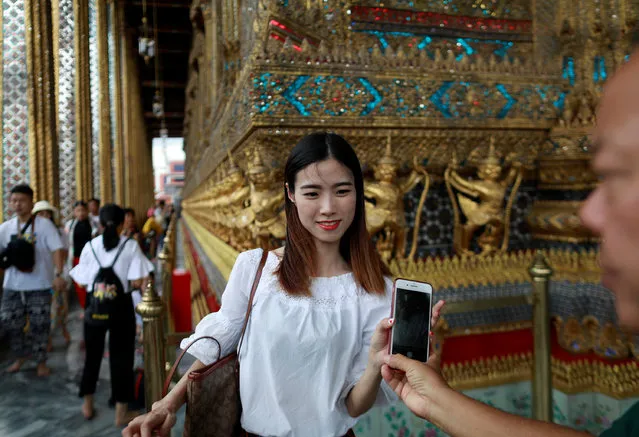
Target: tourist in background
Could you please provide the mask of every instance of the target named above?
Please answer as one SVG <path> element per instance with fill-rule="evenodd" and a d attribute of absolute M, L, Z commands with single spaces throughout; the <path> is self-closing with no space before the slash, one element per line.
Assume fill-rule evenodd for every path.
<path fill-rule="evenodd" d="M 87 203 L 89 213 L 88 215 L 93 227 L 94 231 L 94 236 L 101 232 L 102 228 L 101 227 L 99 216 L 100 204 L 101 204 L 100 199 L 96 198 L 91 198 Z"/>
<path fill-rule="evenodd" d="M 71 268 L 78 264 L 80 255 L 84 247 L 93 237 L 97 233 L 97 229 L 93 224 L 89 216 L 88 204 L 83 201 L 77 201 L 73 207 L 74 218 L 68 221 L 65 226 L 65 230 L 69 243 L 68 263 Z M 76 282 L 74 285 L 78 301 L 83 309 L 86 305 L 86 290 Z"/>
<path fill-rule="evenodd" d="M 140 245 L 142 244 L 141 237 L 141 233 L 138 227 L 135 212 L 132 208 L 124 208 L 125 216 L 123 231 L 122 235 L 133 239 L 137 241 Z"/>
<path fill-rule="evenodd" d="M 0 260 L 4 273 L 2 304 L 0 308 L 0 318 L 10 337 L 12 351 L 16 356 L 16 360 L 6 371 L 10 373 L 19 371 L 29 355 L 37 362 L 37 376 L 48 376 L 51 370 L 46 366 L 47 356 L 47 346 L 51 323 L 50 317 L 52 290 L 61 291 L 66 285 L 63 274 L 65 260 L 63 243 L 57 228 L 49 219 L 32 215 L 34 191 L 27 185 L 17 185 L 11 191 L 9 204 L 16 216 L 0 225 Z M 28 318 L 29 324 L 28 335 L 23 331 Z"/>
<path fill-rule="evenodd" d="M 60 327 L 67 347 L 70 344 L 71 338 L 67 328 L 68 313 L 69 309 L 68 300 L 68 295 L 70 279 L 68 273 L 68 263 L 65 263 L 63 274 L 66 285 L 63 289 L 57 290 L 53 289 L 53 295 L 51 307 L 51 324 L 49 337 L 46 351 L 51 352 L 53 348 L 53 339 L 56 329 Z M 68 255 L 68 239 L 65 237 L 64 228 L 59 226 L 59 214 L 57 208 L 53 207 L 48 201 L 37 201 L 32 211 L 34 215 L 48 219 L 55 225 L 61 238 L 63 245 L 63 255 L 66 259 Z"/>
<path fill-rule="evenodd" d="M 117 205 L 107 204 L 100 210 L 100 220 L 104 232 L 86 245 L 81 253 L 78 265 L 71 270 L 70 275 L 78 283 L 87 288 L 88 293 L 92 293 L 95 279 L 101 268 L 112 266 L 122 288 L 122 293 L 118 293 L 113 303 L 114 309 L 110 312 L 108 326 L 93 326 L 86 318 L 84 327 L 86 350 L 85 363 L 80 386 L 79 396 L 83 398 L 82 413 L 87 420 L 92 419 L 95 413 L 93 396 L 95 392 L 104 350 L 105 336 L 109 331 L 109 354 L 112 397 L 116 405 L 115 424 L 122 427 L 135 415 L 128 411 L 128 403 L 133 400 L 134 380 L 133 374 L 136 325 L 132 298 L 130 293 L 132 288 L 141 286 L 150 273 L 150 264 L 141 251 L 136 241 L 122 235 L 124 222 L 124 210 Z"/>
<path fill-rule="evenodd" d="M 154 209 L 150 208 L 147 212 L 147 220 L 142 229 L 142 233 L 144 240 L 144 251 L 149 259 L 154 260 L 157 254 L 158 242 L 162 235 L 164 230 L 158 219 Z"/>

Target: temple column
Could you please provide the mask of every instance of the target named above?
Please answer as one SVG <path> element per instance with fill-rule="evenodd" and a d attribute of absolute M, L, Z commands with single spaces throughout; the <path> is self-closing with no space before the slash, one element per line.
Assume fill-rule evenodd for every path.
<path fill-rule="evenodd" d="M 103 204 L 113 202 L 113 197 L 112 165 L 111 124 L 111 114 L 109 88 L 109 58 L 108 35 L 108 15 L 107 0 L 97 0 L 97 41 L 99 69 L 99 144 L 100 180 L 100 196 Z"/>
<path fill-rule="evenodd" d="M 93 188 L 92 135 L 90 81 L 89 50 L 89 7 L 88 0 L 74 0 L 75 48 L 75 98 L 76 120 L 76 172 L 77 198 L 86 200 L 93 196 Z"/>
<path fill-rule="evenodd" d="M 26 0 L 25 6 L 26 47 L 27 61 L 27 94 L 29 127 L 28 131 L 30 180 L 37 200 L 47 200 L 57 205 L 59 201 L 58 161 L 55 92 L 54 65 L 52 34 L 51 1 L 47 0 Z"/>
<path fill-rule="evenodd" d="M 129 34 L 128 38 L 123 38 L 121 43 L 123 66 L 123 92 L 122 96 L 123 110 L 123 126 L 124 162 L 125 197 L 124 206 L 133 208 L 141 215 L 145 214 L 146 210 L 154 204 L 153 170 L 152 163 L 152 149 L 147 134 L 141 99 L 141 91 L 137 67 L 137 54 Z"/>

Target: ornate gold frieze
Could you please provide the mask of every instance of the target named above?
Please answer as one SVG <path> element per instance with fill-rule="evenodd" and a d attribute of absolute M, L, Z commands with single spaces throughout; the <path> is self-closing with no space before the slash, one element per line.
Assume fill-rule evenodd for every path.
<path fill-rule="evenodd" d="M 398 9 L 412 9 L 420 11 L 478 17 L 495 17 L 528 20 L 531 16 L 531 0 L 517 0 L 513 1 L 503 0 L 487 2 L 481 1 L 455 2 L 454 7 L 448 2 L 443 2 L 435 0 L 414 0 L 409 3 L 402 0 L 386 0 L 382 3 L 384 7 Z M 380 2 L 377 0 L 355 0 L 350 3 L 356 5 L 375 7 L 380 7 Z"/>
<path fill-rule="evenodd" d="M 532 321 L 526 321 L 486 325 L 465 327 L 450 328 L 445 316 L 440 318 L 440 322 L 435 329 L 433 329 L 436 339 L 436 344 L 442 344 L 444 339 L 447 337 L 455 337 L 471 335 L 499 333 L 532 328 Z"/>
<path fill-rule="evenodd" d="M 474 285 L 496 285 L 508 283 L 525 283 L 530 281 L 530 275 L 528 269 L 534 259 L 534 252 L 530 251 L 501 253 L 486 257 L 470 256 L 457 256 L 445 258 L 428 258 L 415 261 L 398 259 L 391 261 L 390 266 L 393 275 L 399 277 L 407 277 L 428 282 L 436 289 L 467 287 Z M 598 264 L 598 253 L 594 251 L 574 252 L 554 249 L 544 253 L 554 271 L 553 281 L 586 282 L 596 284 L 600 283 L 600 270 Z"/>
<path fill-rule="evenodd" d="M 448 45 L 439 46 L 439 39 L 424 51 L 409 41 L 410 47 L 396 44 L 385 47 L 370 45 L 377 37 L 350 32 L 346 12 L 338 1 L 320 4 L 292 1 L 286 7 L 276 1 L 260 1 L 248 16 L 255 17 L 251 33 L 257 41 L 242 59 L 242 69 L 230 87 L 227 78 L 220 80 L 213 60 L 213 72 L 220 87 L 228 87 L 222 102 L 211 104 L 210 131 L 205 140 L 187 111 L 187 140 L 189 181 L 185 190 L 187 197 L 226 159 L 225 145 L 237 158 L 241 148 L 254 147 L 257 143 L 243 144 L 258 130 L 265 128 L 304 128 L 345 130 L 375 128 L 416 129 L 436 128 L 445 130 L 460 126 L 469 129 L 535 129 L 542 133 L 553 126 L 563 103 L 567 85 L 556 63 L 533 62 L 527 51 L 504 57 L 498 50 L 475 50 L 472 55 L 459 56 L 456 44 L 453 51 Z M 231 25 L 214 21 L 220 14 L 228 19 L 234 13 L 225 2 L 211 13 L 214 39 L 224 46 L 227 52 L 232 47 L 229 29 L 217 35 L 215 27 Z M 286 150 L 294 144 L 294 139 L 288 139 Z M 538 150 L 539 145 L 527 145 L 529 150 Z M 239 34 L 250 25 L 240 24 Z M 349 31 L 338 37 L 341 27 Z M 535 153 L 527 153 L 533 162 Z M 188 99 L 195 104 L 197 96 Z"/>
<path fill-rule="evenodd" d="M 558 156 L 554 159 L 540 159 L 538 174 L 539 189 L 550 190 L 589 190 L 596 187 L 598 181 L 591 168 L 590 157 L 582 158 L 571 158 L 570 156 L 562 157 Z"/>
<path fill-rule="evenodd" d="M 639 367 L 636 361 L 613 365 L 597 361 L 580 361 L 568 363 L 552 358 L 553 387 L 567 394 L 589 392 L 598 392 L 617 399 L 629 398 L 639 395 Z"/>
<path fill-rule="evenodd" d="M 639 395 L 639 367 L 636 362 L 626 362 L 622 364 L 616 364 L 585 360 L 572 362 L 566 362 L 553 357 L 551 361 L 552 380 L 553 388 L 567 394 L 587 392 L 597 392 L 618 399 L 633 397 Z M 532 353 L 478 359 L 468 362 L 447 364 L 442 367 L 442 372 L 445 378 L 452 387 L 458 390 L 464 390 L 530 380 L 532 376 Z"/>
<path fill-rule="evenodd" d="M 575 102 L 567 101 L 560 119 L 560 125 L 550 131 L 549 137 L 540 150 L 538 164 L 538 188 L 552 194 L 545 194 L 536 200 L 528 218 L 533 236 L 538 239 L 574 243 L 595 242 L 597 237 L 581 223 L 579 212 L 587 193 L 597 186 L 598 180 L 591 167 L 591 158 L 589 134 L 595 121 L 594 112 L 596 98 L 593 91 L 587 88 L 576 91 L 573 95 Z M 560 191 L 573 192 L 569 195 Z M 575 200 L 561 200 L 571 198 Z"/>
<path fill-rule="evenodd" d="M 501 357 L 496 356 L 488 358 L 483 358 L 461 363 L 452 363 L 442 366 L 442 374 L 448 383 L 456 390 L 465 390 L 490 386 L 494 386 L 523 381 L 530 380 L 532 375 L 532 363 L 533 365 L 532 353 L 516 355 L 509 355 Z"/>
<path fill-rule="evenodd" d="M 597 237 L 583 225 L 579 216 L 583 201 L 549 201 L 537 200 L 534 204 L 530 214 L 527 219 L 530 226 L 533 237 L 537 239 L 574 243 L 594 242 L 598 241 Z"/>
<path fill-rule="evenodd" d="M 573 353 L 578 354 L 593 352 L 602 358 L 611 359 L 627 358 L 633 356 L 634 338 L 628 334 L 623 332 L 615 325 L 611 322 L 606 322 L 602 325 L 594 316 L 587 316 L 580 320 L 574 317 L 570 317 L 564 320 L 562 317 L 556 316 L 552 319 L 556 329 L 558 342 L 565 349 Z"/>
<path fill-rule="evenodd" d="M 385 151 L 385 146 L 388 136 L 392 137 L 392 153 L 402 171 L 413 166 L 413 156 L 421 162 L 427 162 L 426 169 L 432 176 L 440 179 L 453 153 L 468 158 L 467 166 L 472 167 L 478 165 L 488 149 L 491 137 L 495 138 L 495 148 L 497 154 L 506 158 L 509 162 L 518 161 L 527 169 L 533 169 L 538 152 L 546 139 L 546 133 L 542 131 L 524 131 L 516 129 L 467 129 L 453 128 L 431 129 L 411 129 L 389 128 L 381 124 L 374 127 L 366 125 L 359 127 L 355 124 L 335 130 L 353 145 L 365 170 L 371 170 Z M 267 151 L 277 165 L 282 166 L 294 145 L 306 134 L 320 130 L 326 130 L 326 126 L 308 120 L 308 127 L 293 127 L 283 126 L 279 128 L 260 127 L 252 128 L 241 140 L 233 152 L 234 159 L 242 170 L 246 172 L 247 162 L 243 157 L 246 151 L 258 146 Z M 222 180 L 224 168 L 228 166 L 228 151 L 221 148 L 217 150 L 213 146 L 204 151 L 199 174 L 192 174 L 192 178 L 199 180 L 198 184 L 204 190 L 206 180 L 213 179 L 210 183 L 214 184 Z"/>

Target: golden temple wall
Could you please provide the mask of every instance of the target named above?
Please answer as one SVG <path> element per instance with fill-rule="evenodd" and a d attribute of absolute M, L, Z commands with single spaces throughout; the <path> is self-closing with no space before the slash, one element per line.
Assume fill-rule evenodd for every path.
<path fill-rule="evenodd" d="M 294 0 L 232 1 L 193 3 L 192 15 L 205 17 L 194 37 L 185 121 L 186 181 L 184 207 L 189 229 L 196 229 L 199 241 L 214 236 L 204 244 L 206 253 L 234 253 L 257 246 L 274 247 L 281 244 L 284 220 L 281 212 L 282 168 L 289 150 L 305 134 L 320 130 L 340 133 L 355 147 L 364 169 L 368 193 L 367 216 L 394 217 L 380 226 L 369 225 L 380 251 L 396 273 L 435 282 L 439 291 L 468 306 L 484 296 L 507 296 L 528 291 L 526 271 L 532 249 L 546 249 L 558 276 L 552 280 L 551 306 L 557 343 L 572 354 L 592 354 L 611 363 L 623 362 L 624 378 L 632 378 L 638 369 L 633 361 L 636 340 L 616 327 L 612 297 L 598 282 L 596 238 L 583 228 L 577 214 L 582 203 L 597 182 L 589 167 L 590 152 L 588 134 L 595 121 L 595 108 L 604 82 L 630 56 L 630 33 L 638 18 L 636 1 L 477 1 L 387 0 L 321 1 Z M 480 187 L 482 167 L 489 163 L 499 167 L 500 196 L 494 222 L 503 226 L 494 236 L 474 230 L 468 245 L 460 243 L 474 208 L 460 198 L 458 187 Z M 553 366 L 557 386 L 569 392 L 593 388 L 621 398 L 637 394 L 636 387 L 621 388 L 607 364 L 569 364 L 555 360 Z M 450 318 L 448 336 L 467 330 L 476 333 L 489 326 L 491 317 L 499 319 L 497 329 L 512 330 L 530 326 L 530 309 L 510 308 L 499 314 L 481 310 L 465 318 Z M 479 370 L 493 376 L 530 368 L 530 357 L 487 358 Z M 395 172 L 393 183 L 401 194 L 400 203 L 381 194 L 379 170 L 383 165 Z M 477 380 L 470 364 L 447 370 L 464 387 Z M 404 206 L 378 213 L 381 205 L 394 203 Z M 404 233 L 400 241 L 389 238 L 400 230 Z M 260 187 L 259 178 L 266 178 L 272 184 Z M 226 259 L 218 269 L 227 269 L 230 261 Z M 597 387 L 597 375 L 606 375 Z"/>

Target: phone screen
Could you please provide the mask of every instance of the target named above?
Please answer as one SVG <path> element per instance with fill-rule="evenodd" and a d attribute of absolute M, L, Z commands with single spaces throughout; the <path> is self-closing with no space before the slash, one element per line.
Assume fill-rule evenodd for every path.
<path fill-rule="evenodd" d="M 410 358 L 423 362 L 427 361 L 429 354 L 429 340 L 431 301 L 431 294 L 408 289 L 396 288 L 395 295 L 395 309 L 394 313 L 395 323 L 393 329 L 391 352 L 394 354 L 398 353 Z"/>

